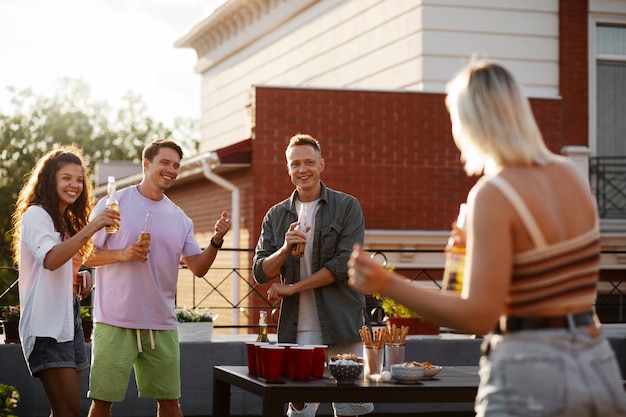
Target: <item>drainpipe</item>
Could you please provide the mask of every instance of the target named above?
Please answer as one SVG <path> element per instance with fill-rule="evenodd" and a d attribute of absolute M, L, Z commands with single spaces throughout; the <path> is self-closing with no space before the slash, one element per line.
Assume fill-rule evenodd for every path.
<path fill-rule="evenodd" d="M 233 249 L 239 249 L 240 245 L 240 190 L 233 184 L 229 182 L 222 177 L 213 172 L 212 168 L 219 165 L 220 159 L 216 152 L 212 152 L 206 157 L 201 160 L 203 172 L 206 179 L 213 182 L 222 187 L 231 191 L 232 197 L 232 206 L 230 215 L 231 223 L 231 234 L 233 238 Z M 234 282 L 232 289 L 232 298 L 236 303 L 239 299 L 239 282 Z M 235 250 L 232 255 L 232 262 L 234 271 L 239 269 L 239 252 Z M 239 311 L 233 308 L 232 317 L 232 321 L 235 326 L 239 324 Z M 232 332 L 237 334 L 237 329 L 233 328 Z"/>

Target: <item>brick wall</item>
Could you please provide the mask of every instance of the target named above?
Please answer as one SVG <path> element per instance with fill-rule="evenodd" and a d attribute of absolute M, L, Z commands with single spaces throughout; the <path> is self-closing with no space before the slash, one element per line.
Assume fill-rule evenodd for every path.
<path fill-rule="evenodd" d="M 589 117 L 588 102 L 589 91 L 588 72 L 588 0 L 559 0 L 559 75 L 560 93 L 563 99 L 562 109 L 563 119 L 562 129 L 563 137 L 567 138 L 567 144 L 587 146 L 588 142 Z"/>
<path fill-rule="evenodd" d="M 286 171 L 284 151 L 290 137 L 297 132 L 310 133 L 320 141 L 326 164 L 322 179 L 328 186 L 355 195 L 362 203 L 367 229 L 416 230 L 447 230 L 458 212 L 458 206 L 476 180 L 466 176 L 451 136 L 449 116 L 444 104 L 444 94 L 396 92 L 379 92 L 256 87 L 256 122 L 252 153 L 254 182 L 253 205 L 255 229 L 260 230 L 261 220 L 268 207 L 289 195 L 293 188 Z M 565 140 L 562 113 L 562 100 L 534 99 L 532 105 L 541 129 L 550 148 L 557 152 L 564 144 L 578 144 Z"/>
<path fill-rule="evenodd" d="M 194 233 L 212 233 L 215 224 L 224 209 L 232 216 L 232 204 L 231 191 L 223 188 L 206 179 L 202 174 L 192 179 L 178 184 L 167 192 L 168 197 L 184 209 L 185 213 L 194 221 Z M 249 229 L 252 225 L 252 200 L 248 197 L 254 194 L 252 190 L 253 184 L 253 178 L 250 174 L 250 169 L 245 168 L 222 176 L 240 189 L 240 227 Z M 232 236 L 227 235 L 227 242 L 232 242 Z M 241 242 L 242 247 L 247 247 L 248 242 Z"/>

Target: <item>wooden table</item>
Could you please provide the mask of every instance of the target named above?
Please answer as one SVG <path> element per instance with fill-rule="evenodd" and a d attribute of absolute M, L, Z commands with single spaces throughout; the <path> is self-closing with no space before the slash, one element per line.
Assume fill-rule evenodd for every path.
<path fill-rule="evenodd" d="M 283 416 L 285 412 L 285 404 L 291 401 L 300 402 L 374 402 L 400 403 L 417 402 L 474 402 L 479 381 L 477 366 L 454 366 L 446 367 L 433 379 L 423 380 L 416 384 L 402 384 L 394 382 L 373 382 L 360 380 L 353 384 L 339 384 L 331 377 L 306 381 L 297 381 L 287 378 L 283 379 L 283 383 L 268 383 L 257 377 L 248 375 L 247 366 L 213 366 L 213 417 L 226 417 L 230 415 L 230 390 L 233 385 L 263 398 L 263 417 Z"/>

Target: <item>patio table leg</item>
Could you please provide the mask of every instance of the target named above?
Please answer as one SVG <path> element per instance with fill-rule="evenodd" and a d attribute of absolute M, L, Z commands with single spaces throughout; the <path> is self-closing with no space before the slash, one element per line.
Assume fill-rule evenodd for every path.
<path fill-rule="evenodd" d="M 224 381 L 218 380 L 214 378 L 213 383 L 213 408 L 212 417 L 230 417 L 230 401 L 231 393 L 230 389 L 231 387 L 230 383 Z"/>
<path fill-rule="evenodd" d="M 264 395 L 263 400 L 263 417 L 269 417 L 282 416 L 286 414 L 284 409 L 285 403 L 281 400 L 273 396 L 272 390 L 268 390 L 268 392 Z"/>

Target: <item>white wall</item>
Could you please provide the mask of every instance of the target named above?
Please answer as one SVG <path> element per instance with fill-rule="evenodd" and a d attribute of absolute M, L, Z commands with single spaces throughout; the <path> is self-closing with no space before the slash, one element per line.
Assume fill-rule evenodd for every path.
<path fill-rule="evenodd" d="M 297 86 L 301 87 L 400 90 L 443 92 L 446 82 L 474 53 L 503 63 L 517 76 L 530 96 L 553 97 L 558 96 L 558 0 L 291 0 L 287 1 L 263 0 L 264 8 L 257 11 L 244 10 L 246 1 L 231 0 L 196 28 L 198 39 L 201 32 L 221 28 L 210 37 L 210 47 L 197 40 L 188 40 L 201 52 L 196 69 L 202 73 L 201 151 L 208 151 L 249 138 L 246 120 L 252 85 Z M 227 24 L 229 18 L 235 23 Z"/>

